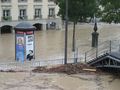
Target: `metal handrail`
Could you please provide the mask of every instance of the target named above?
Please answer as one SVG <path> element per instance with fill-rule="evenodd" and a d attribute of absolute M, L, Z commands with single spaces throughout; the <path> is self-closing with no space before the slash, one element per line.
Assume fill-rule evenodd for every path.
<path fill-rule="evenodd" d="M 99 44 L 98 43 L 98 47 L 92 49 L 86 52 L 85 53 L 85 62 L 89 62 L 89 61 L 94 59 L 104 54 L 118 51 L 120 50 L 120 41 L 118 40 L 111 40 L 113 41 L 109 40 L 111 41 L 106 41 Z"/>

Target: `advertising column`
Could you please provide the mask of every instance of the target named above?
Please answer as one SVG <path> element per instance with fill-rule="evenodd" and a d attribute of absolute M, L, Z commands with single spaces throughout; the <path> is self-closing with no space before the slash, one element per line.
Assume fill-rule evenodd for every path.
<path fill-rule="evenodd" d="M 35 57 L 34 52 L 35 54 L 34 45 L 34 33 L 35 27 L 30 24 L 31 23 L 26 22 L 22 22 L 18 24 L 17 24 L 14 29 L 15 29 L 15 60 L 19 61 L 23 63 L 25 62 L 23 61 L 32 61 L 30 60 L 35 59 Z"/>

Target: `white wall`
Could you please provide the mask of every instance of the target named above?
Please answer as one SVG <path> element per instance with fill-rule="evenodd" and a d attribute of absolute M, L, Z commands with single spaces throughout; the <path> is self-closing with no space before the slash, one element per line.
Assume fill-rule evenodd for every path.
<path fill-rule="evenodd" d="M 33 4 L 33 0 L 28 0 L 27 12 L 28 20 L 33 20 L 34 18 L 34 9 Z"/>
<path fill-rule="evenodd" d="M 18 6 L 18 0 L 10 0 L 12 1 L 11 4 L 12 2 L 11 12 L 12 20 L 15 21 L 13 20 L 18 20 L 19 13 Z"/>
<path fill-rule="evenodd" d="M 43 6 L 42 11 L 43 19 L 49 18 L 48 17 L 48 8 L 47 5 L 48 7 L 48 2 L 47 1 L 49 0 L 43 0 Z"/>
<path fill-rule="evenodd" d="M 42 14 L 42 18 L 44 19 L 48 19 L 48 13 L 49 11 L 48 10 L 50 6 L 55 7 L 55 11 L 56 9 L 55 14 L 57 15 L 59 9 L 58 5 L 57 7 L 54 3 L 49 3 L 48 0 L 43 0 L 42 3 L 34 3 L 34 0 L 28 0 L 28 2 L 26 3 L 18 3 L 18 0 L 11 0 L 11 12 L 12 20 L 15 21 L 13 20 L 18 20 L 19 13 L 19 9 L 18 5 L 26 5 L 27 7 L 27 12 L 28 20 L 33 20 L 34 18 L 34 6 L 37 5 L 41 6 Z M 0 2 L 0 17 L 3 17 L 2 16 L 2 11 L 1 4 L 4 4 Z M 0 19 L 1 22 L 1 18 Z"/>
<path fill-rule="evenodd" d="M 1 20 L 2 14 L 1 3 L 0 4 L 0 22 Z"/>

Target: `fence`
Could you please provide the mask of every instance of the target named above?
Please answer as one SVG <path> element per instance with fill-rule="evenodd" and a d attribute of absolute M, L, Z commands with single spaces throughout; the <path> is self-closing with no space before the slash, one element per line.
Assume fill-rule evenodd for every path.
<path fill-rule="evenodd" d="M 19 62 L 15 61 L 17 62 L 2 63 L 0 63 L 0 70 L 6 71 L 10 70 L 21 71 L 27 70 L 27 71 L 39 66 L 44 66 L 55 65 L 64 64 L 64 60 L 62 57 L 62 59 L 48 60 L 34 61 L 36 60 L 31 61 L 27 61 L 23 63 Z M 75 59 L 77 58 L 68 58 L 67 64 L 68 63 L 75 63 L 75 60 L 77 60 L 77 62 L 81 62 L 80 58 Z"/>

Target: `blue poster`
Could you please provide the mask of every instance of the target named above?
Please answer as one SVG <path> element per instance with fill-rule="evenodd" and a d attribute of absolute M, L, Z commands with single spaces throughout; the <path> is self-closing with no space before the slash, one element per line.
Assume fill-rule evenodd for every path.
<path fill-rule="evenodd" d="M 16 60 L 19 61 L 24 62 L 24 35 L 16 35 Z"/>

